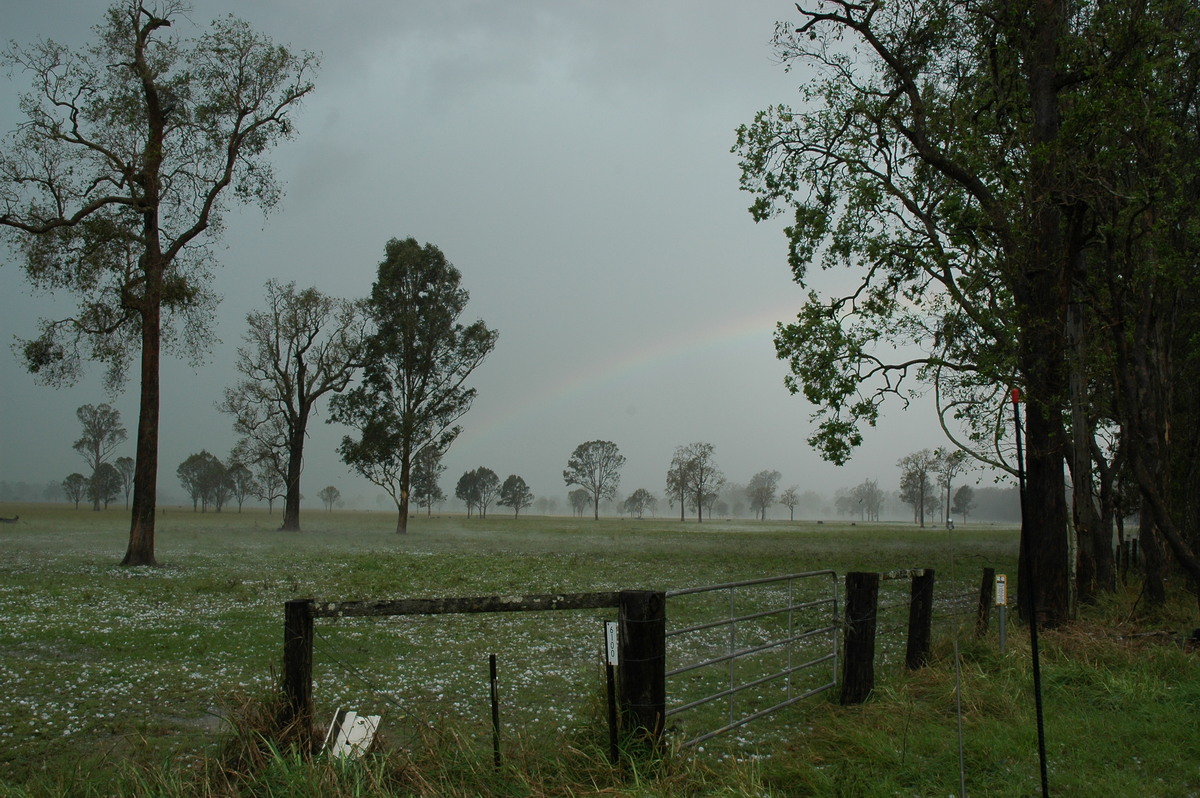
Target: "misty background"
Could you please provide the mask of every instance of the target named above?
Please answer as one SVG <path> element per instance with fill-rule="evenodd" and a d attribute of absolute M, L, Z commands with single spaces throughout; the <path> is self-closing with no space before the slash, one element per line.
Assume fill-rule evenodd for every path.
<path fill-rule="evenodd" d="M 231 11 L 280 44 L 322 54 L 316 90 L 294 116 L 298 133 L 271 157 L 286 194 L 272 215 L 238 209 L 229 215 L 215 288 L 222 295 L 215 343 L 204 363 L 193 365 L 163 356 L 160 504 L 186 502 L 174 470 L 189 454 L 206 449 L 224 460 L 235 442 L 230 418 L 215 409 L 224 389 L 238 379 L 233 364 L 249 310 L 263 306 L 265 281 L 272 278 L 348 298 L 367 295 L 388 238 L 410 236 L 437 245 L 459 269 L 471 298 L 463 322 L 480 318 L 501 334 L 496 349 L 469 381 L 479 394 L 446 458 L 441 488 L 450 497 L 460 473 L 479 466 L 524 477 L 535 495 L 555 500 L 557 513 L 570 513 L 562 471 L 575 445 L 593 439 L 612 440 L 627 459 L 619 485 L 624 496 L 643 486 L 659 497 L 658 516 L 672 515 L 663 490 L 674 447 L 708 440 L 728 481 L 744 484 L 759 470 L 779 470 L 781 487 L 821 493 L 830 507 L 834 492 L 873 478 L 890 497 L 899 486 L 898 458 L 917 449 L 946 445 L 929 402 L 891 406 L 846 467 L 832 467 L 807 447 L 812 407 L 783 387 L 786 365 L 773 356 L 775 323 L 792 319 L 803 298 L 787 267 L 783 222 L 755 225 L 746 209 L 752 198 L 739 190 L 733 131 L 771 103 L 799 104 L 800 75 L 786 73 L 769 48 L 775 23 L 795 13 L 790 1 L 617 2 L 360 0 L 336 4 L 303 0 L 196 1 L 188 17 L 201 27 Z M 10 348 L 14 336 L 32 337 L 38 319 L 68 312 L 73 299 L 32 292 L 10 251 L 0 267 L 0 483 L 45 486 L 85 467 L 71 445 L 79 435 L 76 407 L 108 401 L 120 410 L 130 438 L 115 454 L 133 456 L 138 404 L 135 380 L 116 398 L 105 395 L 98 367 L 75 387 L 58 390 L 36 384 Z M 322 486 L 337 486 L 347 507 L 395 511 L 379 489 L 350 472 L 334 451 L 346 429 L 328 424 L 323 400 L 305 449 L 304 508 L 314 511 Z M 108 4 L 100 0 L 44 0 L 6 5 L 3 37 L 23 44 L 47 37 L 76 47 L 88 43 Z M 0 131 L 19 125 L 18 95 L 30 88 L 28 75 L 0 79 Z M 834 290 L 847 282 L 842 274 L 817 274 L 817 285 Z M 993 475 L 974 471 L 957 482 L 991 488 Z M 890 500 L 883 517 L 911 520 L 911 509 Z M 200 30 L 180 23 L 173 32 L 188 38 Z M 775 505 L 767 517 L 787 518 L 787 508 Z"/>

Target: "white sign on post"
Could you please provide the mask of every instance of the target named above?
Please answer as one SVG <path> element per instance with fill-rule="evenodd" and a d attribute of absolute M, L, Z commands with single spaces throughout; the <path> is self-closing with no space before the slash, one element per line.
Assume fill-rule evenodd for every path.
<path fill-rule="evenodd" d="M 618 666 L 618 623 L 614 621 L 607 621 L 605 625 L 606 651 L 607 665 Z"/>
<path fill-rule="evenodd" d="M 1006 575 L 1000 574 L 995 576 L 995 604 L 998 606 L 1007 606 L 1007 579 Z"/>

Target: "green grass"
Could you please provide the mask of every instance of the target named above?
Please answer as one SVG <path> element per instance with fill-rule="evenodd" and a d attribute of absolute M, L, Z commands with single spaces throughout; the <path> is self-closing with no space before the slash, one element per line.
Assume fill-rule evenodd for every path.
<path fill-rule="evenodd" d="M 1039 794 L 1028 645 L 1022 628 L 1010 627 L 1008 653 L 999 655 L 994 638 L 974 640 L 970 608 L 984 566 L 1015 575 L 1016 531 L 989 527 L 934 531 L 899 526 L 613 519 L 417 517 L 401 537 L 389 513 L 307 512 L 302 533 L 277 532 L 278 517 L 257 511 L 198 514 L 170 507 L 158 519 L 158 569 L 120 568 L 127 530 L 125 514 L 29 505 L 5 509 L 23 520 L 0 531 L 0 677 L 9 710 L 0 719 L 0 795 L 449 795 L 830 795 L 950 795 L 959 793 L 954 641 L 960 652 L 966 778 L 969 795 Z M 876 695 L 864 706 L 843 708 L 827 693 L 690 750 L 669 747 L 660 760 L 629 759 L 617 770 L 606 763 L 599 648 L 605 611 L 318 621 L 314 671 L 317 717 L 328 718 L 339 705 L 383 715 L 380 751 L 355 764 L 309 761 L 262 741 L 282 649 L 283 602 L 293 598 L 336 600 L 681 588 L 812 570 L 888 570 L 935 567 L 938 602 L 934 663 L 915 674 L 902 670 L 905 582 L 885 583 Z M 1042 649 L 1052 792 L 1067 795 L 1200 796 L 1200 664 L 1175 641 L 1200 623 L 1194 604 L 1130 620 L 1137 586 L 1092 609 L 1071 628 L 1045 632 Z M 492 768 L 486 678 L 488 653 L 499 657 L 504 763 Z M 681 600 L 668 604 L 669 625 L 709 611 Z M 677 681 L 673 701 L 690 688 Z"/>

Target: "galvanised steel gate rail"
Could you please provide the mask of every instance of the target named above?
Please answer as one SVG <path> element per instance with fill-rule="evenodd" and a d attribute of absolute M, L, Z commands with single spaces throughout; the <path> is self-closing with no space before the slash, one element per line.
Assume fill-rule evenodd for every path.
<path fill-rule="evenodd" d="M 686 741 L 682 745 L 693 746 L 836 686 L 838 669 L 837 631 L 839 623 L 838 581 L 832 569 L 665 592 L 666 599 L 723 591 L 728 592 L 728 616 L 668 631 L 666 636 L 675 649 L 687 649 L 687 639 L 724 628 L 724 653 L 666 671 L 669 693 L 671 678 L 725 664 L 723 688 L 665 710 L 665 716 L 669 718 L 721 699 L 728 700 L 726 723 Z M 784 698 L 769 706 L 739 714 L 735 697 L 747 690 L 767 686 L 782 680 L 786 688 Z M 778 666 L 766 673 L 757 673 L 746 681 L 738 681 L 738 664 L 768 652 L 785 654 Z M 793 675 L 830 662 L 829 681 L 797 693 L 793 689 Z M 828 595 L 819 598 L 797 601 L 795 587 L 798 581 L 829 578 Z M 786 600 L 782 606 L 763 605 L 765 588 L 778 583 L 786 584 Z M 751 600 L 760 608 L 738 615 L 737 598 L 748 593 L 743 588 L 752 588 L 756 598 Z M 829 637 L 828 652 L 811 657 L 812 647 L 803 644 L 818 642 L 823 634 Z M 798 664 L 794 661 L 798 653 L 807 658 Z M 701 649 L 707 644 L 701 640 L 693 645 Z M 752 643 L 747 637 L 760 638 Z"/>

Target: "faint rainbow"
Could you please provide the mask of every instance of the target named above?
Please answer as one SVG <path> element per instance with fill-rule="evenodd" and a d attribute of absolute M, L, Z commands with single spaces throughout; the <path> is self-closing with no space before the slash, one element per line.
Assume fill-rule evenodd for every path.
<path fill-rule="evenodd" d="M 614 354 L 605 360 L 578 368 L 563 378 L 537 391 L 538 397 L 520 406 L 499 412 L 489 419 L 479 419 L 482 423 L 468 435 L 475 442 L 495 435 L 529 417 L 533 417 L 549 408 L 571 401 L 571 397 L 634 378 L 638 375 L 674 362 L 681 362 L 727 348 L 748 345 L 762 346 L 765 351 L 773 351 L 773 336 L 777 323 L 794 318 L 795 309 L 780 306 L 758 311 L 712 325 L 699 325 L 683 332 L 669 334 Z"/>

